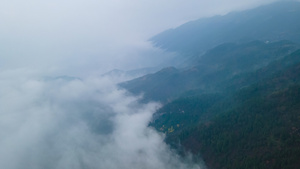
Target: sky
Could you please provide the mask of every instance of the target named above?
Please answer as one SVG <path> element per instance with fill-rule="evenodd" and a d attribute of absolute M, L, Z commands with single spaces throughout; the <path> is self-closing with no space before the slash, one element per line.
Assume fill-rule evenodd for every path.
<path fill-rule="evenodd" d="M 128 169 L 142 168 L 149 169 L 205 169 L 204 164 L 194 164 L 191 157 L 181 158 L 164 142 L 164 135 L 147 126 L 153 114 L 162 105 L 156 102 L 144 103 L 139 102 L 142 96 L 134 96 L 123 89 L 118 88 L 116 84 L 127 79 L 100 75 L 112 69 L 119 69 L 128 70 L 161 64 L 176 55 L 153 47 L 147 40 L 154 35 L 167 29 L 176 27 L 188 21 L 215 15 L 223 15 L 231 11 L 243 10 L 273 1 L 247 0 L 243 1 L 229 0 L 212 0 L 208 1 L 198 0 L 150 0 L 113 0 L 107 1 L 97 0 L 53 0 L 49 1 L 31 0 L 0 0 L 0 145 L 0 168 L 11 169 L 63 169 L 67 168 L 78 169 L 117 169 L 121 168 Z M 74 78 L 64 76 L 74 76 Z"/>
<path fill-rule="evenodd" d="M 56 0 L 49 1 L 31 0 L 26 1 L 18 0 L 1 0 L 0 13 L 0 48 L 1 52 L 0 59 L 0 70 L 7 69 L 35 69 L 38 71 L 44 71 L 50 74 L 66 74 L 76 76 L 85 76 L 90 73 L 96 75 L 114 69 L 120 69 L 127 70 L 158 65 L 166 60 L 173 57 L 173 54 L 169 54 L 153 47 L 147 40 L 153 36 L 167 29 L 172 28 L 191 20 L 216 15 L 222 15 L 232 11 L 243 10 L 274 1 L 275 0 L 247 0 L 243 1 L 231 0 L 212 0 L 208 1 L 200 0 L 191 0 L 187 1 L 181 0 L 113 0 L 109 1 L 97 0 L 66 0 L 62 1 Z"/>

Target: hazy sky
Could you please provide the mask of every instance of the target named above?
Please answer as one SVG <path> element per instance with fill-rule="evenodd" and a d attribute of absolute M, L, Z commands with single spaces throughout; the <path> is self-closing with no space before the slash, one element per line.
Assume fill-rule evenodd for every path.
<path fill-rule="evenodd" d="M 7 69 L 24 67 L 29 68 L 44 69 L 50 72 L 57 71 L 61 73 L 72 74 L 99 73 L 113 68 L 130 69 L 138 67 L 149 66 L 159 63 L 161 56 L 165 54 L 152 47 L 146 40 L 152 36 L 166 29 L 175 27 L 185 22 L 202 17 L 226 13 L 233 10 L 240 10 L 250 8 L 263 3 L 268 3 L 275 0 L 247 0 L 243 1 L 231 0 L 212 0 L 208 1 L 200 0 L 114 0 L 107 1 L 99 0 L 53 0 L 49 1 L 31 0 L 1 0 L 0 11 L 0 70 Z"/>

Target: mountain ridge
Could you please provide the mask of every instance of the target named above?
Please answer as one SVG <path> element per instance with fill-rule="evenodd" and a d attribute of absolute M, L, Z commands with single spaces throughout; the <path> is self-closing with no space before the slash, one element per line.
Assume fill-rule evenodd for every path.
<path fill-rule="evenodd" d="M 225 81 L 239 74 L 249 72 L 265 66 L 272 61 L 278 59 L 291 52 L 297 49 L 298 45 L 288 41 L 283 41 L 265 44 L 267 43 L 259 41 L 251 41 L 253 42 L 239 44 L 233 43 L 226 43 L 210 50 L 204 55 L 198 58 L 193 62 L 194 64 L 182 69 L 177 69 L 173 67 L 166 68 L 154 73 L 120 84 L 120 86 L 125 88 L 135 94 L 143 93 L 145 100 L 156 100 L 165 102 L 166 101 L 177 97 L 190 90 L 209 91 L 219 90 L 215 86 L 222 81 Z"/>
<path fill-rule="evenodd" d="M 286 2 L 279 2 L 240 12 L 233 12 L 223 16 L 216 16 L 192 21 L 182 25 L 174 29 L 167 30 L 151 38 L 150 41 L 156 46 L 164 49 L 170 51 L 182 53 L 185 55 L 199 55 L 209 49 L 226 42 L 242 42 L 255 40 L 268 41 L 290 40 L 295 42 L 300 43 L 300 23 L 297 21 L 300 16 L 300 2 L 292 1 Z"/>

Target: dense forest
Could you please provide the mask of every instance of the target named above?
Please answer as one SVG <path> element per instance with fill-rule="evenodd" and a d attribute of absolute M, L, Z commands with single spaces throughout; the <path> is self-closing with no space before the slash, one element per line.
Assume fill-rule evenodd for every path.
<path fill-rule="evenodd" d="M 228 92 L 221 94 L 205 94 L 180 98 L 167 104 L 157 112 L 160 116 L 151 123 L 155 128 L 167 134 L 167 142 L 178 149 L 179 143 L 187 150 L 203 157 L 209 168 L 298 168 L 300 164 L 299 160 L 300 154 L 300 62 L 294 61 L 300 59 L 300 49 L 294 53 L 276 62 L 265 68 L 263 68 L 248 76 L 257 76 L 257 73 L 268 72 L 272 72 L 259 82 L 237 90 L 233 92 Z M 279 66 L 283 69 L 274 73 L 268 69 L 280 62 Z M 292 65 L 286 66 L 289 62 Z"/>

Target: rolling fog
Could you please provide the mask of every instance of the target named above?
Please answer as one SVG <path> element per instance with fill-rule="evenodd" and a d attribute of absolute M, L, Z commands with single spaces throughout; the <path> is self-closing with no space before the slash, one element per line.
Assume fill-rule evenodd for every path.
<path fill-rule="evenodd" d="M 142 104 L 137 101 L 143 96 L 133 96 L 124 90 L 116 87 L 117 83 L 125 79 L 113 78 L 108 76 L 104 77 L 100 75 L 114 68 L 128 70 L 165 64 L 174 57 L 174 55 L 153 47 L 147 40 L 152 36 L 166 29 L 174 27 L 188 21 L 201 17 L 227 13 L 233 10 L 240 10 L 256 6 L 263 3 L 257 0 L 239 1 L 229 0 L 225 2 L 218 0 L 211 1 L 193 0 L 188 2 L 181 0 L 175 2 L 170 0 L 149 2 L 132 0 L 121 1 L 115 0 L 107 2 L 90 0 L 86 1 L 77 0 L 73 1 L 55 1 L 44 2 L 33 0 L 25 1 L 13 0 L 1 2 L 0 10 L 0 49 L 1 53 L 0 58 L 0 168 L 11 169 L 63 169 L 67 168 L 80 169 L 123 169 L 155 169 L 160 168 L 169 169 L 199 169 L 199 165 L 193 163 L 188 159 L 182 159 L 163 142 L 164 135 L 147 126 L 153 114 L 161 105 L 154 102 Z M 69 79 L 65 75 L 75 77 Z"/>
<path fill-rule="evenodd" d="M 131 96 L 123 90 L 116 88 L 113 82 L 106 78 L 72 79 L 57 78 L 53 79 L 36 78 L 29 75 L 25 75 L 20 72 L 0 73 L 1 81 L 0 86 L 1 90 L 0 97 L 0 122 L 1 126 L 0 131 L 0 160 L 0 168 L 13 169 L 17 169 L 22 168 L 26 169 L 55 168 L 72 168 L 76 169 L 87 168 L 109 168 L 114 169 L 123 168 L 127 169 L 138 168 L 199 168 L 199 166 L 180 160 L 178 156 L 171 151 L 163 141 L 163 136 L 147 126 L 152 114 L 160 105 L 156 103 L 140 104 L 136 101 L 140 98 Z M 20 77 L 15 79 L 12 76 Z"/>

